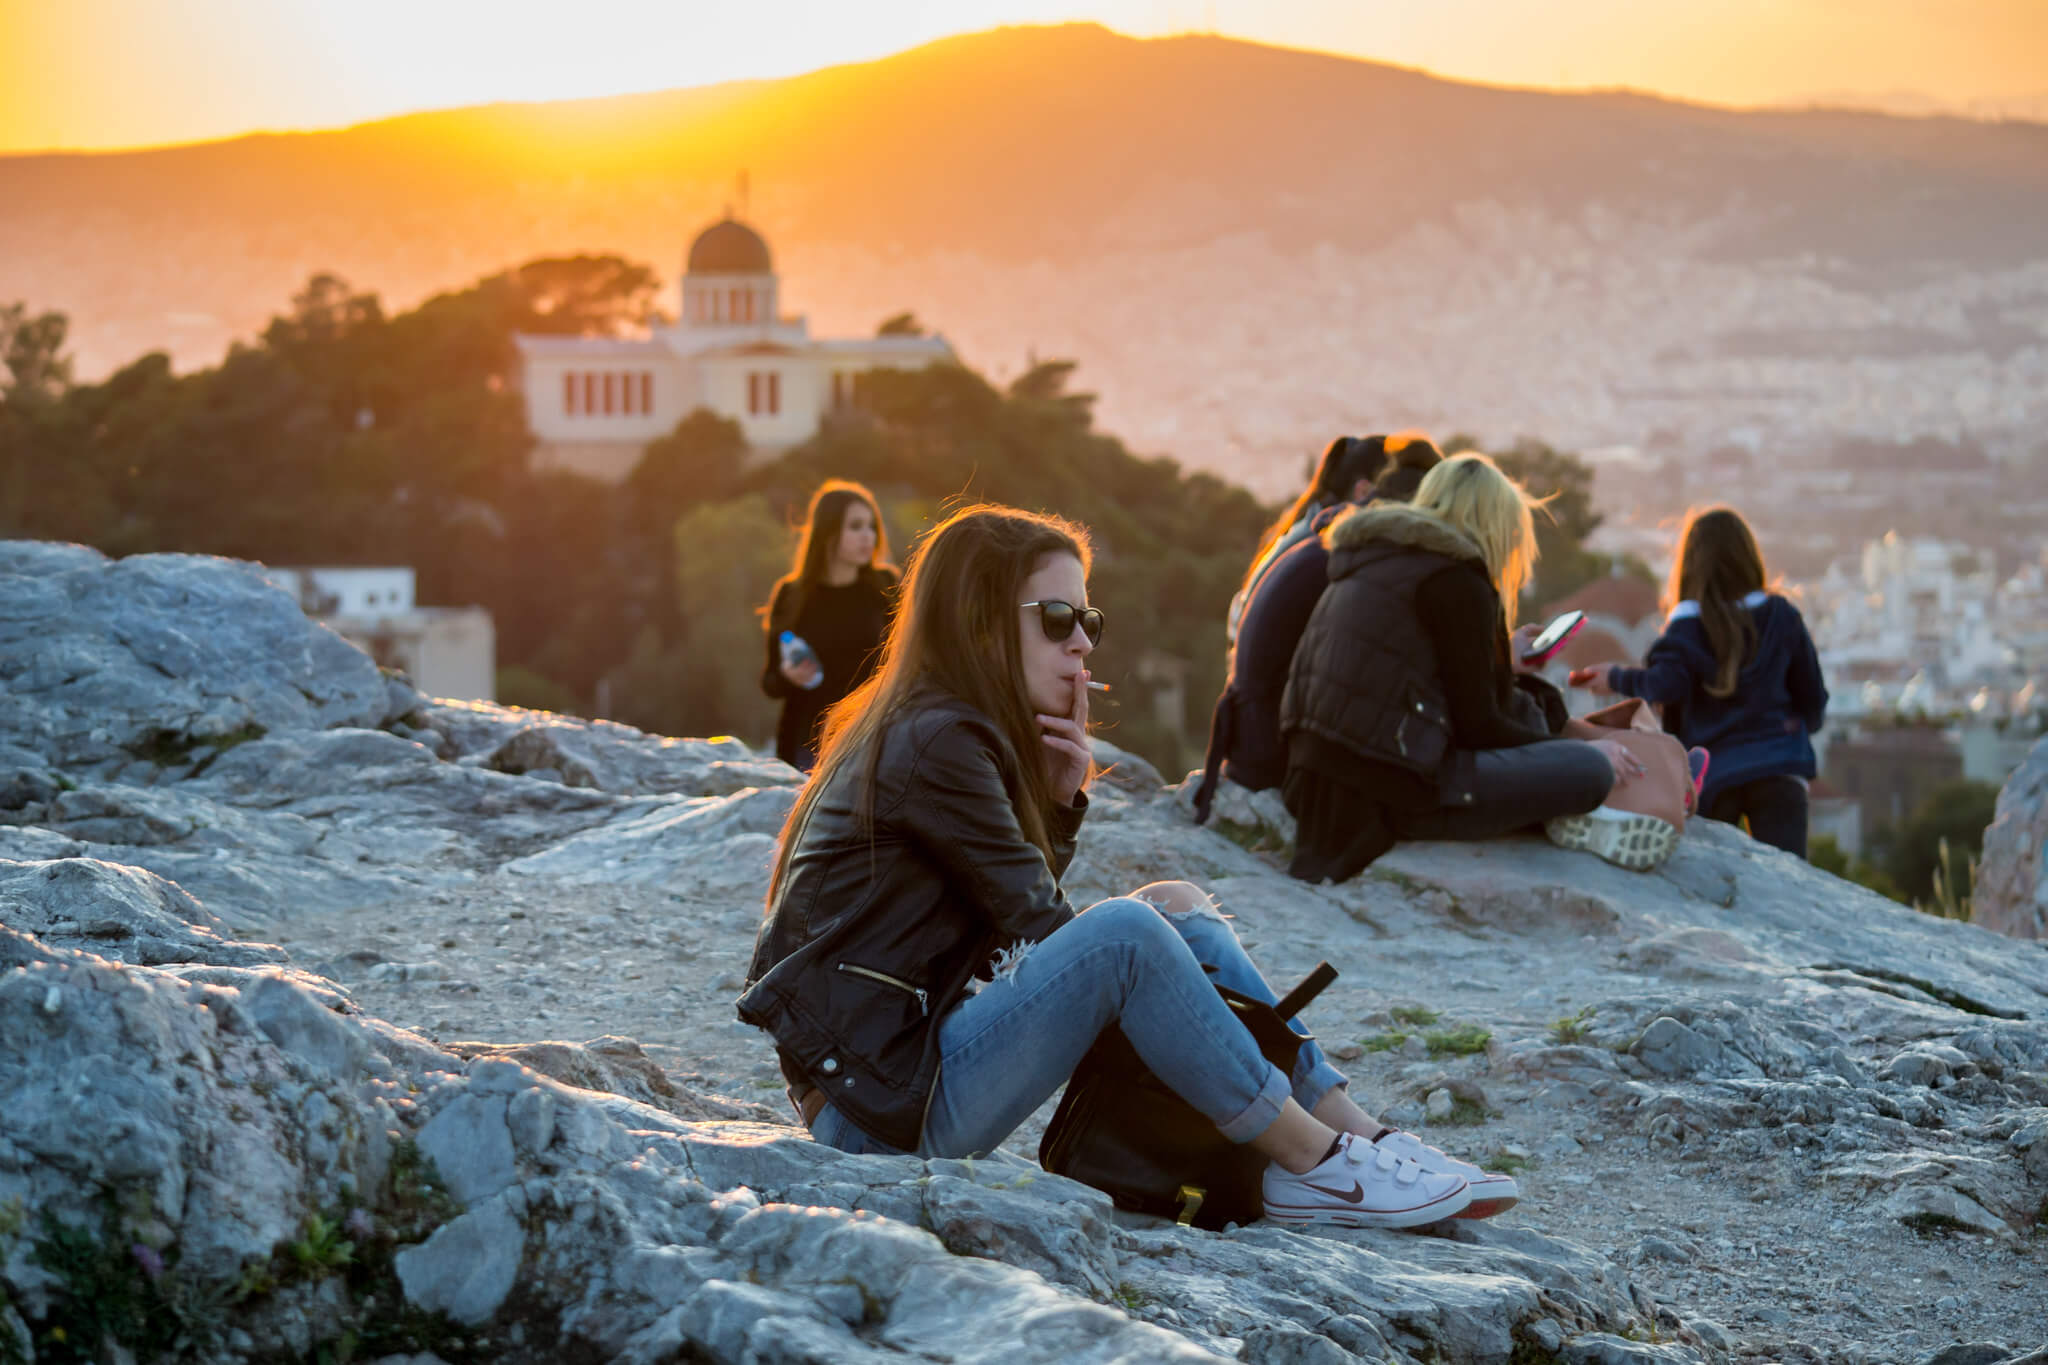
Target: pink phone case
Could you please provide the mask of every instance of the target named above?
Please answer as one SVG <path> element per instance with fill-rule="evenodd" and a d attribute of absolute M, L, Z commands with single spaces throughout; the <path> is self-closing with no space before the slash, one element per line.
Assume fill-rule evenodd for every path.
<path fill-rule="evenodd" d="M 1539 654 L 1521 656 L 1526 664 L 1539 665 L 1546 663 L 1567 645 L 1572 639 L 1586 624 L 1586 617 L 1581 616 L 1565 633 L 1558 641 Z"/>

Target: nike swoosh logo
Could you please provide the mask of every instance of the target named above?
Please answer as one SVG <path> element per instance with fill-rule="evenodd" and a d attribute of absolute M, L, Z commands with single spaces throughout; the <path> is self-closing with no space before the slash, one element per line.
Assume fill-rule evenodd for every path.
<path fill-rule="evenodd" d="M 1363 1194 L 1362 1185 L 1355 1183 L 1348 1192 L 1304 1182 L 1307 1188 L 1337 1199 L 1356 1204 L 1362 1202 Z"/>

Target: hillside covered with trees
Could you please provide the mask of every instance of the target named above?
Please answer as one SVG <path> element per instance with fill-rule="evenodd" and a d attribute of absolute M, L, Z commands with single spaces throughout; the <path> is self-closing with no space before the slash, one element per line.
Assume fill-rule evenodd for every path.
<path fill-rule="evenodd" d="M 1165 458 L 1142 458 L 1092 425 L 1091 395 L 1070 391 L 1071 361 L 1040 361 L 1003 389 L 964 367 L 867 375 L 855 415 L 772 461 L 751 460 L 736 425 L 699 411 L 655 443 L 621 486 L 531 468 L 512 338 L 516 332 L 628 333 L 648 322 L 656 282 L 645 266 L 605 256 L 536 260 L 395 315 L 332 275 L 315 276 L 253 343 L 237 346 L 220 366 L 180 375 L 162 353 L 144 355 L 97 384 L 74 383 L 64 356 L 66 319 L 13 306 L 0 312 L 0 535 L 79 540 L 116 555 L 158 550 L 215 553 L 280 565 L 412 565 L 422 603 L 484 605 L 497 621 L 501 700 L 613 717 L 662 733 L 734 733 L 758 742 L 772 726 L 771 706 L 758 692 L 760 605 L 791 556 L 791 529 L 816 483 L 829 475 L 859 479 L 877 490 L 898 559 L 955 504 L 986 499 L 1059 512 L 1090 527 L 1098 555 L 1092 593 L 1112 622 L 1096 671 L 1115 688 L 1102 713 L 1112 738 L 1172 771 L 1196 764 L 1224 667 L 1224 609 L 1271 510 L 1244 490 Z M 1532 442 L 1510 460 L 1567 513 L 1544 531 L 1553 569 L 1537 596 L 1553 598 L 1602 565 L 1576 546 L 1596 522 L 1582 464 Z"/>

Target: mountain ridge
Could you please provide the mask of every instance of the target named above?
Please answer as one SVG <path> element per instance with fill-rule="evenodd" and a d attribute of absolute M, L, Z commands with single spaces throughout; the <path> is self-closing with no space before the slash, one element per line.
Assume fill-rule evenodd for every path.
<path fill-rule="evenodd" d="M 1911 357 L 1778 401 L 1734 362 L 1698 364 L 1679 386 L 1646 360 L 1725 329 L 1934 327 L 1976 299 L 1997 299 L 2025 329 L 2048 209 L 2048 126 L 1833 111 L 1734 111 L 1629 92 L 1557 93 L 1456 83 L 1417 70 L 1203 35 L 1138 40 L 1093 26 L 996 29 L 798 77 L 577 101 L 425 112 L 329 132 L 274 134 L 149 151 L 0 157 L 0 298 L 69 314 L 81 375 L 101 375 L 154 348 L 190 367 L 260 330 L 314 271 L 333 271 L 399 308 L 535 256 L 615 251 L 674 276 L 692 234 L 730 205 L 736 173 L 751 174 L 747 216 L 771 241 L 787 300 L 831 335 L 910 308 L 986 369 L 1031 352 L 1079 357 L 1104 397 L 1104 418 L 1138 443 L 1276 490 L 1332 423 L 1430 424 L 1591 444 L 1641 440 L 1653 427 L 1810 426 L 1806 413 L 1886 436 L 1947 428 L 1957 385 Z M 1963 419 L 2017 434 L 2034 424 L 2031 371 L 2002 364 Z M 1472 358 L 1510 345 L 1484 378 Z M 1288 451 L 1285 479 L 1259 468 Z"/>

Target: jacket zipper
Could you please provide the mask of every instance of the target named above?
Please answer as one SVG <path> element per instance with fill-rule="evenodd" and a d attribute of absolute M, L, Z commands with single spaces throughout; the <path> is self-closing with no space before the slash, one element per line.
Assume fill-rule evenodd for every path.
<path fill-rule="evenodd" d="M 927 991 L 886 973 L 853 964 L 843 962 L 836 964 L 836 970 L 879 982 L 914 995 L 919 1002 L 921 1015 L 929 1016 L 929 1004 Z"/>

